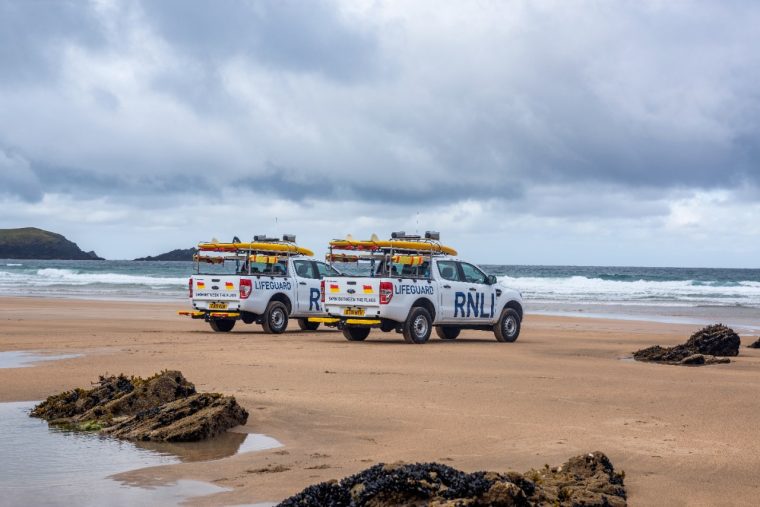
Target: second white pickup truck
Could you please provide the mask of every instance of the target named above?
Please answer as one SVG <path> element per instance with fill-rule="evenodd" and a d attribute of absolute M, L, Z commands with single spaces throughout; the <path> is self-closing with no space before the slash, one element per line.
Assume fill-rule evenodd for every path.
<path fill-rule="evenodd" d="M 322 297 L 327 317 L 309 320 L 336 326 L 343 330 L 344 336 L 351 341 L 364 341 L 374 326 L 386 332 L 395 330 L 402 333 L 406 342 L 419 344 L 427 342 L 434 327 L 438 336 L 446 340 L 456 339 L 462 329 L 493 330 L 498 342 L 514 342 L 519 336 L 523 314 L 523 301 L 520 293 L 499 283 L 494 275 L 488 275 L 475 265 L 455 257 L 455 251 L 438 243 L 438 233 L 428 232 L 425 238 L 397 233 L 388 241 L 373 241 L 337 240 L 331 242 L 329 258 L 335 261 L 369 263 L 368 276 L 327 276 L 322 282 Z M 337 255 L 334 250 L 346 251 Z"/>

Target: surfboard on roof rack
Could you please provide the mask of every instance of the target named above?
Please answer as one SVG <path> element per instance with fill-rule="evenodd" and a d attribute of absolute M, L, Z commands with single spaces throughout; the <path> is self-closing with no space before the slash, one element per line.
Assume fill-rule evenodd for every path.
<path fill-rule="evenodd" d="M 413 252 L 434 253 L 448 255 L 457 255 L 457 251 L 450 247 L 440 244 L 435 237 L 426 237 L 406 235 L 403 232 L 394 234 L 391 240 L 379 240 L 375 235 L 369 240 L 356 240 L 349 236 L 347 239 L 340 239 L 332 240 L 329 244 L 329 248 L 350 251 L 367 251 L 372 252 L 380 250 L 388 250 Z"/>
<path fill-rule="evenodd" d="M 274 241 L 261 241 L 233 243 L 211 242 L 198 244 L 199 251 L 206 252 L 237 252 L 244 251 L 267 252 L 281 254 L 313 256 L 314 254 L 312 250 L 290 243 L 276 240 Z"/>

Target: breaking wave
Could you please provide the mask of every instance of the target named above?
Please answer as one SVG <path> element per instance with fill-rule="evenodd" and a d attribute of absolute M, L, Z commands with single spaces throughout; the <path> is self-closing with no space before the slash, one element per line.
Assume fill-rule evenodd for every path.
<path fill-rule="evenodd" d="M 663 302 L 693 304 L 746 305 L 760 305 L 760 281 L 713 281 L 679 280 L 660 281 L 654 280 L 617 280 L 579 276 L 559 277 L 522 277 L 500 276 L 499 279 L 507 285 L 521 291 L 526 298 L 547 301 L 588 302 L 603 303 L 608 302 L 623 303 L 628 302 L 648 303 Z"/>

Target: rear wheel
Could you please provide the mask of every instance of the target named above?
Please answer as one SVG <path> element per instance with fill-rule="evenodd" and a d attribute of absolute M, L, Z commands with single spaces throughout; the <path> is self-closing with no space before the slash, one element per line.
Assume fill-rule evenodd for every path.
<path fill-rule="evenodd" d="M 403 332 L 404 340 L 408 343 L 422 344 L 427 342 L 430 336 L 432 329 L 432 319 L 429 312 L 424 307 L 413 307 L 409 315 L 403 326 Z"/>
<path fill-rule="evenodd" d="M 304 331 L 314 331 L 318 329 L 320 324 L 319 322 L 311 322 L 306 318 L 299 318 L 298 321 L 299 328 Z"/>
<path fill-rule="evenodd" d="M 436 326 L 436 333 L 439 338 L 443 340 L 453 340 L 457 338 L 460 333 L 460 329 L 456 327 L 448 326 Z"/>
<path fill-rule="evenodd" d="M 370 332 L 370 328 L 366 327 L 345 327 L 343 330 L 343 334 L 346 339 L 350 341 L 363 341 L 369 336 Z"/>
<path fill-rule="evenodd" d="M 516 341 L 519 335 L 521 326 L 520 318 L 516 310 L 509 308 L 505 308 L 502 313 L 498 321 L 494 326 L 494 333 L 498 342 L 512 342 Z"/>
<path fill-rule="evenodd" d="M 213 331 L 218 332 L 228 332 L 232 330 L 235 324 L 235 319 L 210 319 L 209 323 Z"/>
<path fill-rule="evenodd" d="M 288 314 L 286 306 L 282 302 L 276 301 L 271 301 L 264 312 L 262 325 L 265 332 L 271 334 L 280 334 L 284 332 L 288 325 Z"/>

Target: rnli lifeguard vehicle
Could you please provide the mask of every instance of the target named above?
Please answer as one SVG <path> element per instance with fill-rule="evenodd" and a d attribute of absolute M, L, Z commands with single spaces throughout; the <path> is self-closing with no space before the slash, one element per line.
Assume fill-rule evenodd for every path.
<path fill-rule="evenodd" d="M 368 337 L 372 328 L 378 328 L 385 332 L 396 331 L 403 334 L 405 342 L 421 344 L 427 342 L 434 327 L 439 338 L 446 340 L 456 339 L 462 329 L 492 330 L 498 342 L 514 342 L 519 336 L 523 314 L 523 301 L 520 293 L 499 283 L 495 276 L 487 274 L 477 266 L 456 257 L 457 253 L 454 249 L 440 244 L 440 233 L 429 231 L 424 237 L 397 232 L 393 233 L 390 240 L 382 241 L 374 236 L 368 240 L 334 240 L 330 242 L 327 260 L 332 264 L 357 264 L 351 269 L 346 268 L 341 271 L 363 272 L 363 276 L 328 275 L 321 281 L 321 296 L 327 316 L 310 318 L 310 322 L 339 327 L 348 341 L 363 341 Z"/>
<path fill-rule="evenodd" d="M 339 272 L 325 262 L 315 259 L 311 250 L 296 245 L 294 235 L 284 235 L 282 240 L 259 234 L 250 242 L 221 243 L 217 242 L 200 243 L 194 259 L 194 274 L 189 280 L 188 288 L 193 310 L 177 312 L 182 315 L 207 321 L 213 330 L 219 332 L 230 332 L 238 320 L 247 324 L 260 323 L 266 333 L 282 334 L 287 328 L 290 318 L 296 318 L 301 330 L 317 330 L 319 322 L 309 322 L 308 317 L 325 316 L 321 303 L 321 279 L 325 276 L 339 276 Z"/>

